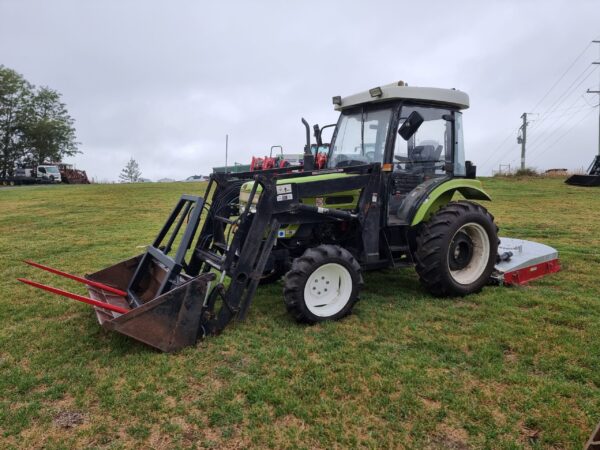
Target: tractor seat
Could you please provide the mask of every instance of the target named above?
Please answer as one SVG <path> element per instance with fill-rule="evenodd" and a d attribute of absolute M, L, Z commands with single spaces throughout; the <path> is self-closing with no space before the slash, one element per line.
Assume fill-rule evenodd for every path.
<path fill-rule="evenodd" d="M 436 146 L 432 145 L 423 145 L 419 146 L 415 146 L 412 153 L 411 158 L 414 162 L 438 162 L 444 146 L 438 145 Z"/>

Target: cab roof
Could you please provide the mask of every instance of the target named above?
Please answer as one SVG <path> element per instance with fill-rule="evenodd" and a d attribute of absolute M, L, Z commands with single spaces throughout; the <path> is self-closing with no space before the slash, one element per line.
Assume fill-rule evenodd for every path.
<path fill-rule="evenodd" d="M 333 97 L 334 110 L 340 111 L 355 106 L 363 104 L 376 103 L 391 100 L 401 99 L 435 103 L 461 109 L 467 109 L 469 106 L 469 98 L 466 93 L 455 89 L 448 89 L 429 87 L 421 87 L 407 86 L 404 82 L 400 81 L 395 83 L 379 86 L 363 92 L 345 97 Z"/>

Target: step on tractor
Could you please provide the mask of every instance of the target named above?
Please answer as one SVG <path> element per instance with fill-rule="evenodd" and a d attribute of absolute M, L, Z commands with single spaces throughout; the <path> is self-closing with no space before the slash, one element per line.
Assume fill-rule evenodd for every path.
<path fill-rule="evenodd" d="M 244 320 L 259 285 L 282 280 L 284 306 L 297 321 L 310 324 L 347 317 L 360 296 L 364 271 L 402 267 L 414 267 L 424 288 L 435 296 L 463 296 L 480 291 L 494 277 L 509 279 L 510 267 L 495 272 L 499 246 L 498 229 L 491 214 L 478 202 L 491 200 L 476 177 L 476 166 L 465 160 L 462 113 L 470 104 L 466 93 L 453 89 L 410 87 L 399 81 L 344 98 L 333 97 L 334 108 L 340 113 L 330 143 L 319 142 L 321 134 L 316 127 L 317 143 L 311 142 L 311 132 L 305 120 L 306 136 L 302 165 L 240 173 L 213 173 L 203 197 L 183 194 L 158 235 L 144 253 L 84 277 L 75 276 L 29 261 L 33 265 L 88 285 L 89 298 L 21 278 L 24 283 L 94 305 L 99 322 L 106 329 L 117 331 L 166 352 L 194 344 L 199 338 L 220 333 L 232 319 Z M 315 168 L 316 148 L 328 150 L 325 167 Z M 506 262 L 517 249 L 516 244 L 500 256 Z M 541 267 L 552 262 L 553 255 L 535 261 Z M 527 266 L 521 259 L 519 269 Z"/>

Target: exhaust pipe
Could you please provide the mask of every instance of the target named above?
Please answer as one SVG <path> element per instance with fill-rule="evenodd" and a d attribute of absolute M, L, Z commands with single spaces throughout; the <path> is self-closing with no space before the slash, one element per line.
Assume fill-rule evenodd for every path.
<path fill-rule="evenodd" d="M 318 147 L 322 146 L 322 143 L 321 132 L 318 124 L 315 124 L 313 127 L 315 139 L 316 139 L 316 143 Z"/>
<path fill-rule="evenodd" d="M 304 154 L 303 163 L 305 171 L 310 171 L 314 170 L 314 156 L 311 151 L 310 127 L 307 121 L 303 117 L 301 120 L 305 127 L 306 131 L 306 144 L 304 150 Z"/>

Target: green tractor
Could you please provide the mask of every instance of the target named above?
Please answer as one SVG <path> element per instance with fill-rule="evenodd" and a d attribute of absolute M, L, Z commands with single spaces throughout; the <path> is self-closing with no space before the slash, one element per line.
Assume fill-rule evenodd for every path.
<path fill-rule="evenodd" d="M 475 177 L 475 168 L 464 156 L 461 111 L 469 106 L 468 95 L 456 90 L 410 87 L 398 82 L 345 98 L 334 97 L 335 109 L 341 112 L 329 149 L 326 169 L 291 177 L 282 175 L 276 182 L 278 190 L 292 191 L 297 186 L 311 185 L 310 194 L 297 199 L 302 207 L 289 223 L 281 224 L 260 283 L 269 283 L 284 277 L 284 300 L 287 308 L 297 320 L 310 323 L 341 318 L 351 311 L 363 282 L 361 271 L 393 267 L 414 266 L 424 287 L 435 296 L 463 296 L 478 291 L 488 282 L 496 261 L 498 243 L 497 228 L 490 213 L 482 206 L 469 200 L 491 200 Z M 250 181 L 241 186 L 240 205 L 245 207 L 256 182 Z M 378 174 L 355 184 L 355 178 L 369 172 Z M 259 185 L 252 203 L 260 201 L 261 189 Z M 452 201 L 458 191 L 466 200 Z M 305 163 L 305 170 L 310 169 L 310 156 Z M 307 136 L 307 149 L 312 144 Z"/>
<path fill-rule="evenodd" d="M 259 284 L 283 280 L 283 300 L 288 311 L 300 322 L 311 323 L 340 319 L 351 312 L 363 285 L 363 271 L 414 265 L 423 286 L 434 296 L 462 296 L 477 292 L 488 283 L 496 261 L 499 241 L 493 217 L 484 207 L 474 201 L 491 200 L 475 177 L 476 168 L 465 157 L 461 111 L 469 107 L 468 95 L 458 90 L 406 86 L 402 81 L 350 96 L 332 98 L 340 115 L 329 144 L 321 143 L 318 127 L 314 127 L 319 148 L 328 148 L 327 159 L 316 168 L 314 147 L 306 120 L 306 142 L 303 165 L 241 173 L 213 173 L 204 198 L 187 195 L 182 197 L 153 244 L 145 253 L 88 276 L 89 291 L 101 324 L 168 352 L 194 343 L 197 338 L 218 333 L 234 318 L 243 319 Z M 453 200 L 459 193 L 465 200 Z"/>

